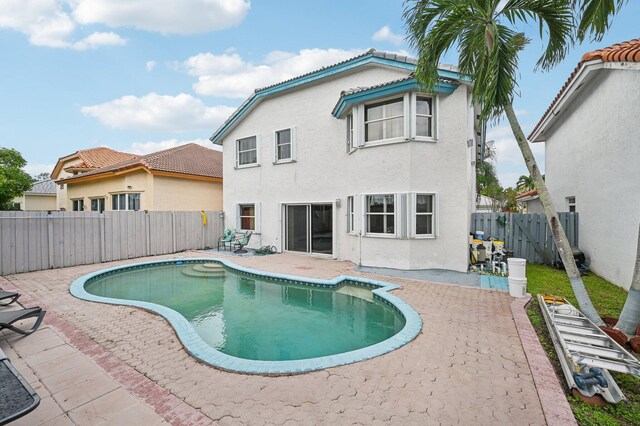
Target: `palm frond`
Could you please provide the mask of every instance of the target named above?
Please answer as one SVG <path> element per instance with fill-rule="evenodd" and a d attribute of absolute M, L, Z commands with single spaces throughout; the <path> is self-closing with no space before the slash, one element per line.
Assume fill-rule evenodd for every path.
<path fill-rule="evenodd" d="M 591 41 L 600 41 L 609 28 L 613 17 L 618 13 L 627 0 L 573 0 L 573 6 L 575 13 L 578 18 L 577 31 L 577 38 L 581 43 L 588 36 Z"/>

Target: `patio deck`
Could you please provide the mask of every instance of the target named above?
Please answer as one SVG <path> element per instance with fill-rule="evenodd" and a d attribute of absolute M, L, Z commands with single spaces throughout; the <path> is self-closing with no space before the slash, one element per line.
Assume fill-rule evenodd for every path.
<path fill-rule="evenodd" d="M 11 335 L 0 335 L 0 344 L 16 367 L 34 386 L 43 398 L 41 406 L 22 420 L 22 424 L 40 424 L 54 419 L 56 424 L 121 423 L 124 415 L 129 424 L 150 424 L 166 422 L 174 424 L 380 424 L 546 424 L 545 418 L 527 359 L 509 306 L 513 299 L 503 292 L 360 273 L 351 263 L 290 254 L 280 254 L 266 257 L 230 258 L 235 263 L 262 270 L 327 279 L 342 274 L 365 276 L 402 285 L 393 293 L 412 305 L 421 316 L 424 324 L 422 332 L 413 342 L 384 356 L 358 363 L 300 375 L 273 377 L 243 375 L 221 371 L 198 362 L 184 351 L 170 326 L 159 316 L 134 308 L 86 302 L 70 295 L 68 289 L 72 280 L 91 271 L 153 258 L 137 259 L 0 277 L 0 288 L 18 290 L 25 294 L 21 300 L 27 306 L 40 305 L 48 310 L 44 328 L 23 340 Z M 58 381 L 69 383 L 78 380 L 88 392 L 71 404 Z M 188 252 L 154 258 L 212 257 L 211 253 Z M 97 376 L 101 385 L 90 385 Z"/>

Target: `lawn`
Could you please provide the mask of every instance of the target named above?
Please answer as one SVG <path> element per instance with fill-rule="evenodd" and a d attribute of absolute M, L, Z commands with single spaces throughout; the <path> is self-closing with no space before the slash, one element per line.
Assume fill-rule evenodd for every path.
<path fill-rule="evenodd" d="M 528 310 L 529 317 L 555 369 L 561 383 L 565 389 L 570 404 L 577 420 L 580 425 L 640 425 L 640 379 L 631 375 L 612 373 L 616 381 L 629 401 L 615 405 L 609 404 L 604 407 L 598 407 L 587 404 L 569 394 L 556 354 L 535 296 L 538 292 L 565 297 L 573 304 L 577 306 L 570 284 L 565 272 L 543 265 L 527 264 L 528 292 L 532 294 L 534 298 Z M 588 292 L 596 308 L 601 316 L 618 317 L 626 298 L 626 291 L 593 274 L 584 277 L 584 282 Z"/>

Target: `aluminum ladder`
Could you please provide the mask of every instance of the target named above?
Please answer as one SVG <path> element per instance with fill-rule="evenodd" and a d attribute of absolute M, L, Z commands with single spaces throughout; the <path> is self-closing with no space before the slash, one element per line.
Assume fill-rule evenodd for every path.
<path fill-rule="evenodd" d="M 570 303 L 566 299 L 552 296 L 538 294 L 537 298 L 559 359 L 564 374 L 570 389 L 576 389 L 582 394 L 590 397 L 599 394 L 608 402 L 617 403 L 626 399 L 624 395 L 609 372 L 613 371 L 630 374 L 640 377 L 640 361 L 605 333 Z"/>

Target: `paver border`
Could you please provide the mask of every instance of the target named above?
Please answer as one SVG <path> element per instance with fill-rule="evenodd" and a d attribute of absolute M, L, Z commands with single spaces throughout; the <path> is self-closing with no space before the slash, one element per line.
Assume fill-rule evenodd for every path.
<path fill-rule="evenodd" d="M 541 344 L 535 330 L 532 325 L 526 312 L 526 307 L 533 297 L 528 292 L 525 297 L 515 299 L 510 305 L 513 318 L 534 382 L 545 418 L 548 425 L 553 426 L 578 425 L 564 392 L 544 349 Z"/>
<path fill-rule="evenodd" d="M 138 307 L 162 316 L 170 323 L 184 348 L 188 353 L 200 361 L 217 368 L 238 373 L 268 375 L 283 375 L 298 374 L 363 361 L 385 354 L 401 347 L 415 339 L 422 329 L 422 318 L 409 304 L 388 292 L 401 286 L 367 278 L 341 275 L 329 280 L 317 279 L 262 271 L 238 265 L 226 259 L 218 258 L 176 258 L 171 259 L 148 261 L 112 267 L 89 273 L 73 281 L 69 290 L 74 297 L 94 302 Z M 211 263 L 220 263 L 236 271 L 250 276 L 263 277 L 282 282 L 293 282 L 315 287 L 334 288 L 344 283 L 355 283 L 376 288 L 372 292 L 374 296 L 396 309 L 405 319 L 405 325 L 399 332 L 383 341 L 367 347 L 334 355 L 300 360 L 278 361 L 265 361 L 244 359 L 225 354 L 208 345 L 197 333 L 191 324 L 177 311 L 164 306 L 148 302 L 104 297 L 93 295 L 85 290 L 85 284 L 93 279 L 103 275 L 160 264 Z"/>

